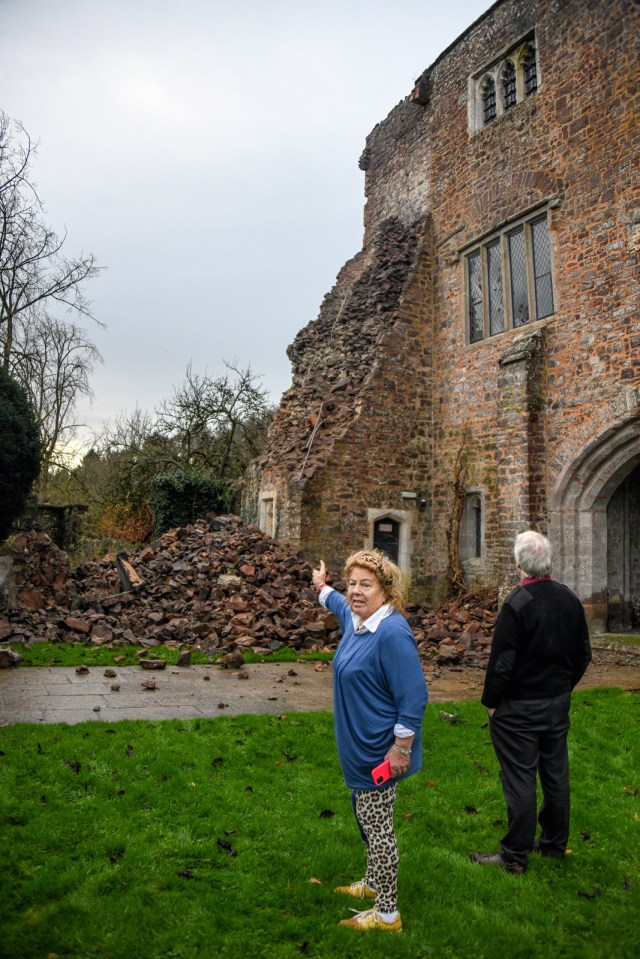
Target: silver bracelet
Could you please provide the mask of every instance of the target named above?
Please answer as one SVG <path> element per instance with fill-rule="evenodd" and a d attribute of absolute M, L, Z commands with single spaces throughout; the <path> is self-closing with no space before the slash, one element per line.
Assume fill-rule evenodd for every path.
<path fill-rule="evenodd" d="M 411 749 L 398 746 L 396 743 L 393 748 L 396 748 L 400 754 L 406 756 L 410 756 L 411 754 Z"/>

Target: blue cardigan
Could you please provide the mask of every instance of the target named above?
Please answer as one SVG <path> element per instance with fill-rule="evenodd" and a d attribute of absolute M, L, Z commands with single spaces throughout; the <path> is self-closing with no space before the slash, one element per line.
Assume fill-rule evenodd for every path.
<path fill-rule="evenodd" d="M 422 722 L 428 698 L 427 686 L 419 659 L 415 638 L 404 616 L 395 610 L 381 622 L 374 633 L 355 634 L 349 603 L 342 594 L 332 590 L 324 599 L 325 606 L 339 619 L 343 635 L 333 662 L 334 702 L 334 726 L 339 759 L 346 785 L 354 789 L 376 789 L 370 771 L 381 762 L 395 741 L 394 727 L 398 722 L 415 732 L 409 771 L 401 779 L 418 772 L 422 766 Z"/>

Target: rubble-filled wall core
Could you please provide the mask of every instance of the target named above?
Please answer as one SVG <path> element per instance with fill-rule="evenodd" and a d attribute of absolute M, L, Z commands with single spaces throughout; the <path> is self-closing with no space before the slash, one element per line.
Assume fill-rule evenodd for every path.
<path fill-rule="evenodd" d="M 423 549 L 422 501 L 429 496 L 431 447 L 424 421 L 429 419 L 431 379 L 428 374 L 432 332 L 428 317 L 433 314 L 431 229 L 427 218 L 407 228 L 391 217 L 381 224 L 370 244 L 342 269 L 335 287 L 325 299 L 318 319 L 299 333 L 288 352 L 293 366 L 293 386 L 283 397 L 265 454 L 255 463 L 247 479 L 245 513 L 260 524 L 274 502 L 274 535 L 305 550 L 310 556 L 324 555 L 334 570 L 338 570 L 346 553 L 370 539 L 370 527 L 386 517 L 400 524 L 405 570 L 411 576 L 409 557 Z"/>
<path fill-rule="evenodd" d="M 514 585 L 513 535 L 529 526 L 550 534 L 556 549 L 556 575 L 576 589 L 588 608 L 594 629 L 606 629 L 610 619 L 637 626 L 640 606 L 639 550 L 632 520 L 637 513 L 640 454 L 640 321 L 639 316 L 640 168 L 640 7 L 631 0 L 498 0 L 423 73 L 405 99 L 370 133 L 361 157 L 366 196 L 363 249 L 344 266 L 315 320 L 300 332 L 289 349 L 294 382 L 281 401 L 265 454 L 254 464 L 247 481 L 246 512 L 262 525 L 271 514 L 275 535 L 301 548 L 312 560 L 322 555 L 337 573 L 348 551 L 388 540 L 416 597 L 439 599 L 448 587 L 454 545 L 460 545 L 462 570 L 470 587 Z"/>

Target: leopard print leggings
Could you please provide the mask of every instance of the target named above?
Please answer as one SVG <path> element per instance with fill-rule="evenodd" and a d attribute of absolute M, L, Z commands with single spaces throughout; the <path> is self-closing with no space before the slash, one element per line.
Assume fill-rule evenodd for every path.
<path fill-rule="evenodd" d="M 394 912 L 397 908 L 397 886 L 399 855 L 393 824 L 394 807 L 396 798 L 396 783 L 384 788 L 373 790 L 354 790 L 354 806 L 356 817 L 367 849 L 367 866 L 365 882 L 377 891 L 375 907 L 379 912 Z"/>

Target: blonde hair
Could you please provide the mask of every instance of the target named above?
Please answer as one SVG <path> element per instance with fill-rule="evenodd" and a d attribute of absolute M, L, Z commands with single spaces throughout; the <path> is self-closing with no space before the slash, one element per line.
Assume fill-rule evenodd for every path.
<path fill-rule="evenodd" d="M 344 571 L 344 577 L 348 580 L 352 570 L 356 567 L 364 568 L 372 573 L 384 591 L 387 602 L 395 609 L 401 612 L 404 610 L 404 595 L 401 569 L 384 554 L 378 550 L 370 550 L 364 549 L 351 554 L 345 562 Z"/>

